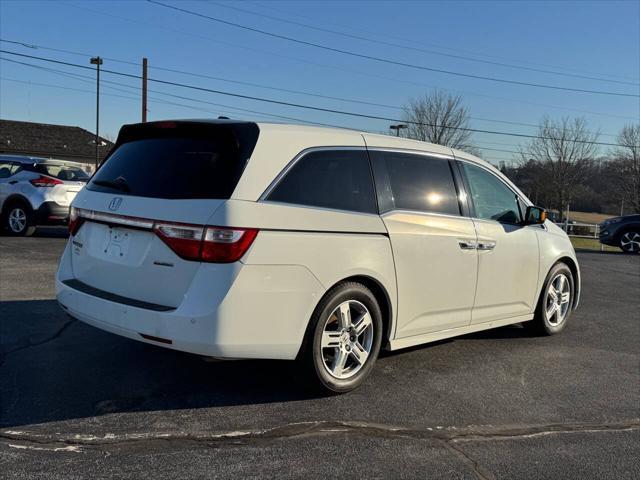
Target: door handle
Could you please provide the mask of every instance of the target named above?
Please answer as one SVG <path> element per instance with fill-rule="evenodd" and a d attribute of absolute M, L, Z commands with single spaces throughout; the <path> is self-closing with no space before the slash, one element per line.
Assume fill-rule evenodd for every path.
<path fill-rule="evenodd" d="M 490 242 L 482 242 L 478 243 L 477 248 L 478 250 L 489 251 L 493 250 L 496 246 L 496 242 L 488 241 Z"/>
<path fill-rule="evenodd" d="M 13 185 L 19 182 L 17 180 L 13 180 L 8 182 L 10 185 Z"/>
<path fill-rule="evenodd" d="M 458 243 L 459 243 L 459 247 L 464 250 L 473 250 L 477 249 L 477 244 L 475 241 L 459 240 Z"/>

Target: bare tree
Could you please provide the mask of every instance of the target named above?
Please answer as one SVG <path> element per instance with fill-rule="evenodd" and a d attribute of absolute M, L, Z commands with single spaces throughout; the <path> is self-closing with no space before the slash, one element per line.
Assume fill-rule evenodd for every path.
<path fill-rule="evenodd" d="M 521 155 L 523 164 L 531 159 L 537 162 L 545 176 L 549 189 L 549 206 L 556 207 L 562 216 L 567 205 L 578 191 L 589 175 L 591 165 L 595 158 L 598 151 L 596 143 L 600 133 L 588 131 L 586 120 L 582 118 L 569 119 L 565 117 L 556 122 L 545 115 L 539 124 L 537 137 L 531 140 L 527 146 L 521 149 Z"/>
<path fill-rule="evenodd" d="M 440 90 L 434 90 L 433 92 L 422 97 L 410 100 L 409 104 L 404 107 L 403 119 L 407 126 L 405 137 L 438 144 L 466 151 L 478 155 L 478 150 L 471 141 L 472 134 L 469 130 L 469 114 L 462 102 L 462 96 L 454 96 Z"/>
<path fill-rule="evenodd" d="M 617 142 L 620 146 L 612 152 L 613 162 L 619 175 L 618 178 L 619 199 L 636 212 L 640 214 L 640 124 L 631 124 L 623 127 L 617 138 Z"/>

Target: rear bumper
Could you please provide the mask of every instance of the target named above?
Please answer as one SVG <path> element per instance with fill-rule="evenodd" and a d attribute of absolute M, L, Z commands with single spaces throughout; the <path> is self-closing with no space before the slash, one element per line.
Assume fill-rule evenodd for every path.
<path fill-rule="evenodd" d="M 70 207 L 61 205 L 53 201 L 45 201 L 35 211 L 35 220 L 37 225 L 57 225 L 66 224 L 68 221 Z"/>
<path fill-rule="evenodd" d="M 305 267 L 293 265 L 245 265 L 241 263 L 223 265 L 202 264 L 181 304 L 173 310 L 159 311 L 128 304 L 74 288 L 71 260 L 71 250 L 68 245 L 62 257 L 56 280 L 57 298 L 60 305 L 71 316 L 97 328 L 129 338 L 181 351 L 222 358 L 294 359 L 299 351 L 308 321 L 315 307 L 325 289 Z"/>

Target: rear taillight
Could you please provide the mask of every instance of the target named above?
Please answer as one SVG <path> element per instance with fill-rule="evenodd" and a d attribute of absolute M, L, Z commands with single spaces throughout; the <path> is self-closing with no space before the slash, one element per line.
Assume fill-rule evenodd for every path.
<path fill-rule="evenodd" d="M 47 176 L 41 175 L 38 178 L 30 180 L 30 182 L 33 186 L 40 187 L 52 187 L 63 183 L 61 180 Z"/>
<path fill-rule="evenodd" d="M 258 231 L 257 229 L 223 228 L 221 227 L 207 227 L 204 236 L 201 257 L 202 261 L 220 263 L 229 263 L 237 261 L 243 256 L 256 238 Z"/>
<path fill-rule="evenodd" d="M 160 223 L 155 223 L 153 230 L 159 238 L 173 250 L 179 257 L 189 260 L 199 260 L 201 250 L 204 227 L 198 226 L 180 224 Z"/>
<path fill-rule="evenodd" d="M 254 229 L 214 227 L 167 223 L 156 223 L 153 229 L 160 239 L 166 244 L 179 256 L 184 259 L 215 263 L 230 263 L 238 261 L 246 252 L 257 236 L 258 230 Z"/>
<path fill-rule="evenodd" d="M 226 227 L 219 227 L 156 221 L 143 218 L 125 216 L 71 207 L 69 219 L 69 231 L 72 236 L 76 234 L 83 222 L 88 221 L 143 230 L 147 231 L 151 230 L 173 251 L 180 257 L 187 260 L 215 263 L 230 263 L 238 261 L 247 251 L 255 239 L 258 233 L 258 229 Z"/>
<path fill-rule="evenodd" d="M 80 215 L 78 209 L 71 207 L 69 215 L 68 228 L 70 235 L 74 236 L 78 231 L 84 220 Z"/>

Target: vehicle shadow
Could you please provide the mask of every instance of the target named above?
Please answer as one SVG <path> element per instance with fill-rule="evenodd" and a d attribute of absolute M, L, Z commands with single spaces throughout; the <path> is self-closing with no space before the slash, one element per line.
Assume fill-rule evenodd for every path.
<path fill-rule="evenodd" d="M 529 338 L 533 336 L 530 332 L 521 326 L 521 324 L 516 324 L 477 332 L 418 345 L 411 347 L 393 351 L 381 351 L 380 358 L 392 357 L 396 355 L 400 355 L 405 353 L 439 347 L 440 346 L 467 339 L 484 340 L 494 340 L 520 338 Z"/>
<path fill-rule="evenodd" d="M 586 249 L 576 248 L 575 251 L 576 253 L 594 255 L 615 255 L 620 256 L 629 255 L 624 252 L 622 251 L 614 251 L 606 250 L 602 251 L 590 249 Z"/>
<path fill-rule="evenodd" d="M 117 412 L 173 410 L 296 401 L 319 397 L 316 393 L 306 389 L 297 381 L 298 371 L 294 362 L 272 361 L 219 361 L 153 346 L 107 333 L 67 317 L 53 300 L 0 302 L 0 428 L 81 418 Z"/>
<path fill-rule="evenodd" d="M 38 227 L 34 233 L 33 237 L 48 238 L 65 238 L 69 236 L 68 230 L 66 226 L 57 226 L 55 227 Z"/>

